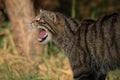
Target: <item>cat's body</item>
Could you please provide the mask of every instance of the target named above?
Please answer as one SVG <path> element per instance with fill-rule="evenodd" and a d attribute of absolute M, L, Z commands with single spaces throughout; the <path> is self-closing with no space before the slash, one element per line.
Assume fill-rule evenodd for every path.
<path fill-rule="evenodd" d="M 40 28 L 45 27 L 43 28 L 47 29 L 47 32 L 50 32 L 51 35 L 53 40 L 57 45 L 63 49 L 69 60 L 71 65 L 75 80 L 105 80 L 105 78 L 108 72 L 112 70 L 119 69 L 120 69 L 120 14 L 114 14 L 107 16 L 103 17 L 96 21 L 90 20 L 86 20 L 79 22 L 78 22 L 63 15 L 58 13 L 53 13 L 52 11 L 52 16 L 50 11 L 50 13 L 51 17 L 54 17 L 52 18 L 48 17 L 45 14 L 43 10 L 44 16 L 43 21 L 44 21 L 44 25 L 42 22 L 42 18 L 40 21 L 38 18 L 33 21 L 33 23 L 37 21 L 38 21 L 36 24 L 40 25 Z M 45 11 L 48 12 L 49 14 L 49 11 Z M 42 12 L 41 15 L 43 16 Z M 46 22 L 47 25 L 45 25 Z"/>
<path fill-rule="evenodd" d="M 107 16 L 96 21 L 85 21 L 81 22 L 81 24 L 78 30 L 74 35 L 67 39 L 70 41 L 64 43 L 64 44 L 67 43 L 63 48 L 69 59 L 71 63 L 72 68 L 75 75 L 76 76 L 74 76 L 76 80 L 83 80 L 85 80 L 84 79 L 77 79 L 78 78 L 85 73 L 84 76 L 88 76 L 93 77 L 90 75 L 92 75 L 96 78 L 95 80 L 102 80 L 103 79 L 99 79 L 102 75 L 102 78 L 104 78 L 108 71 L 113 70 L 117 68 L 120 68 L 120 14 L 119 16 L 116 14 L 114 14 L 110 16 Z M 87 78 L 89 79 L 85 79 L 86 80 L 93 80 L 95 79 L 93 79 Z M 68 29 L 65 31 L 69 31 Z M 87 73 L 89 74 L 86 74 Z"/>

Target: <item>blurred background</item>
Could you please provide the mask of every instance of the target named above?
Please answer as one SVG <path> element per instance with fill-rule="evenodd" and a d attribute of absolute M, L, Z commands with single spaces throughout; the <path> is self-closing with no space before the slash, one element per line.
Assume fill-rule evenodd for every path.
<path fill-rule="evenodd" d="M 35 17 L 35 15 L 39 14 L 39 9 L 43 9 L 60 12 L 66 15 L 79 20 L 86 19 L 96 19 L 104 15 L 110 14 L 116 12 L 120 12 L 120 1 L 118 0 L 0 0 L 0 80 L 73 80 L 72 77 L 72 72 L 67 58 L 61 50 L 52 42 L 51 42 L 44 46 L 38 43 L 34 32 L 28 29 L 30 25 L 31 20 Z M 107 77 L 107 80 L 120 80 L 120 70 L 115 70 L 117 71 L 110 72 Z"/>

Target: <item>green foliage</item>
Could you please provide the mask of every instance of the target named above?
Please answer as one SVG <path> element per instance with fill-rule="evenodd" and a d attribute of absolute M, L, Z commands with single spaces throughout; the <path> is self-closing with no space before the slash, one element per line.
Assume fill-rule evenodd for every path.
<path fill-rule="evenodd" d="M 57 47 L 54 42 L 52 42 L 52 41 L 48 43 L 47 50 L 48 50 L 47 53 L 51 55 L 51 54 L 55 54 L 61 51 L 60 48 Z"/>
<path fill-rule="evenodd" d="M 0 48 L 2 48 L 4 44 L 3 37 L 0 37 Z"/>
<path fill-rule="evenodd" d="M 108 75 L 106 79 L 107 80 L 120 80 L 120 70 L 114 70 L 116 71 L 111 71 Z"/>
<path fill-rule="evenodd" d="M 72 0 L 72 4 L 71 13 L 71 17 L 74 18 L 76 17 L 76 9 L 75 11 L 76 7 L 76 0 Z"/>
<path fill-rule="evenodd" d="M 5 65 L 0 65 L 0 80 L 40 80 L 42 79 L 38 79 L 40 78 L 34 74 L 35 75 L 28 73 L 27 75 L 23 75 L 25 74 L 19 70 L 15 69 L 14 70 L 11 66 Z"/>
<path fill-rule="evenodd" d="M 4 25 L 5 26 L 0 27 L 0 33 L 1 31 L 0 38 L 0 48 L 2 48 L 4 44 L 4 40 L 6 36 L 5 35 L 4 31 L 9 28 L 10 28 L 10 23 L 9 22 L 5 22 Z"/>

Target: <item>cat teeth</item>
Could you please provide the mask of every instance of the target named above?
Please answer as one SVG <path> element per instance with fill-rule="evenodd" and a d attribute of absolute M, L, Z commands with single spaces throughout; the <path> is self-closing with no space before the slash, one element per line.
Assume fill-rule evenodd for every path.
<path fill-rule="evenodd" d="M 44 36 L 44 38 L 48 35 L 47 32 Z"/>
<path fill-rule="evenodd" d="M 38 41 L 42 41 L 42 39 L 38 38 Z"/>
<path fill-rule="evenodd" d="M 38 41 L 43 42 L 41 41 L 45 40 L 45 37 L 46 39 L 48 35 L 47 32 L 42 39 L 40 38 L 38 38 Z"/>

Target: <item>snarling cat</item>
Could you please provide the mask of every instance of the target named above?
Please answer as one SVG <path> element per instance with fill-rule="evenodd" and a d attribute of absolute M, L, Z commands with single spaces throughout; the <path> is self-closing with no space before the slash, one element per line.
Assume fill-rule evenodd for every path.
<path fill-rule="evenodd" d="M 53 12 L 44 10 L 40 10 L 40 12 L 38 16 L 36 16 L 32 23 L 33 26 L 36 27 L 39 32 L 38 39 L 38 41 L 42 43 L 46 43 L 52 40 L 62 49 L 63 49 L 70 62 L 75 80 L 105 80 L 105 78 L 108 72 L 112 70 L 119 69 L 120 67 L 120 14 L 116 13 L 106 16 L 102 17 L 95 21 L 96 20 L 84 20 L 80 22 L 74 19 L 72 19 L 69 17 L 67 17 L 62 14 L 57 12 Z"/>

